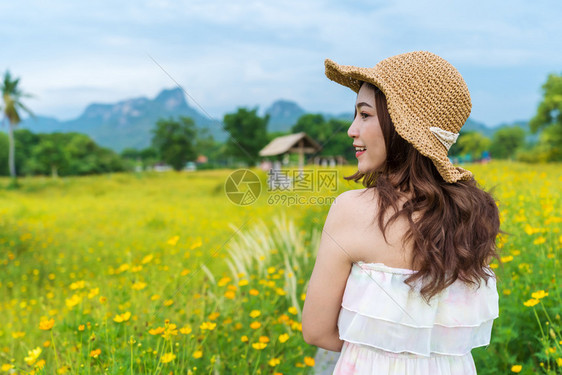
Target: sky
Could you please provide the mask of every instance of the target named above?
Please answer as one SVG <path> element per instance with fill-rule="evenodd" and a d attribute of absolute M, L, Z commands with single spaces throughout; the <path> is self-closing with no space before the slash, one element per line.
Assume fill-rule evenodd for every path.
<path fill-rule="evenodd" d="M 356 93 L 327 79 L 324 74 L 324 59 L 329 58 L 341 64 L 371 67 L 384 58 L 411 51 L 424 50 L 438 54 L 456 67 L 465 79 L 472 97 L 472 119 L 493 126 L 532 118 L 542 95 L 541 87 L 550 73 L 562 74 L 562 4 L 559 0 L 465 1 L 436 0 L 372 1 L 253 1 L 213 0 L 63 1 L 20 1 L 0 2 L 0 74 L 7 70 L 20 79 L 21 88 L 34 96 L 23 101 L 34 113 L 64 120 L 78 117 L 90 103 L 113 103 L 130 98 L 143 97 L 154 98 L 161 90 L 177 87 L 176 82 L 187 92 L 190 105 L 216 119 L 241 107 L 258 108 L 262 112 L 277 99 L 293 100 L 309 112 L 340 113 L 353 111 Z"/>

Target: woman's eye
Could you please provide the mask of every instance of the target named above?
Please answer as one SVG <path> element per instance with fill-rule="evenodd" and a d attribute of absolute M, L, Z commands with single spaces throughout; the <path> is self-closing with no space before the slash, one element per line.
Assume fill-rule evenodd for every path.
<path fill-rule="evenodd" d="M 364 119 L 366 119 L 369 115 L 366 113 L 360 113 L 360 116 Z"/>

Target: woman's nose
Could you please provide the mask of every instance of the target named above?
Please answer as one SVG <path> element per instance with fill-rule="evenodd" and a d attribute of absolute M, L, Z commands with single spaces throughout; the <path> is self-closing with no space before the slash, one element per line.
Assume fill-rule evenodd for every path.
<path fill-rule="evenodd" d="M 358 126 L 354 123 L 356 122 L 355 119 L 354 119 L 347 131 L 348 136 L 352 138 L 357 138 L 359 134 L 358 133 Z"/>

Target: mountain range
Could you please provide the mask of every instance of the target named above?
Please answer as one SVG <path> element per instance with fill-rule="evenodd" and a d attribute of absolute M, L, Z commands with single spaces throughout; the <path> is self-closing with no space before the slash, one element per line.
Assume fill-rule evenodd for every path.
<path fill-rule="evenodd" d="M 222 129 L 222 125 L 218 119 L 211 119 L 204 115 L 188 104 L 183 92 L 180 88 L 162 90 L 153 100 L 143 97 L 124 100 L 113 104 L 89 104 L 81 115 L 74 119 L 61 121 L 53 117 L 38 116 L 24 119 L 18 126 L 36 133 L 65 132 L 78 132 L 87 134 L 98 144 L 120 153 L 124 148 L 142 149 L 149 146 L 152 136 L 151 131 L 158 119 L 182 116 L 192 117 L 198 128 L 206 128 L 215 140 L 223 142 L 227 137 L 227 133 Z M 266 109 L 265 113 L 269 115 L 268 132 L 287 132 L 306 111 L 295 102 L 286 100 L 278 100 Z M 490 138 L 498 128 L 492 128 L 469 118 L 462 131 L 477 131 Z M 336 118 L 351 121 L 353 117 L 353 113 L 344 113 L 339 115 L 323 114 L 327 118 Z M 527 127 L 526 122 L 519 122 L 513 125 Z"/>

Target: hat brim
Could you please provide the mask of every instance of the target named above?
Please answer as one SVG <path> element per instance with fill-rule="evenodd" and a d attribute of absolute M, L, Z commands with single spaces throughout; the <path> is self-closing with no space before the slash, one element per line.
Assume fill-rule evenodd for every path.
<path fill-rule="evenodd" d="M 453 183 L 462 180 L 469 180 L 474 176 L 471 172 L 460 167 L 456 167 L 452 164 L 447 156 L 447 149 L 435 136 L 429 129 L 432 124 L 425 124 L 426 118 L 416 118 L 412 121 L 418 122 L 421 126 L 411 126 L 412 118 L 407 119 L 403 114 L 415 112 L 408 109 L 412 104 L 407 101 L 400 95 L 399 90 L 386 85 L 384 77 L 377 72 L 376 68 L 365 68 L 338 64 L 329 59 L 325 59 L 325 74 L 331 80 L 349 88 L 358 93 L 363 82 L 368 82 L 374 85 L 382 91 L 387 99 L 388 111 L 398 134 L 412 145 L 423 155 L 430 158 L 440 174 L 446 182 Z M 443 149 L 443 155 L 431 155 L 423 150 L 436 150 Z"/>

